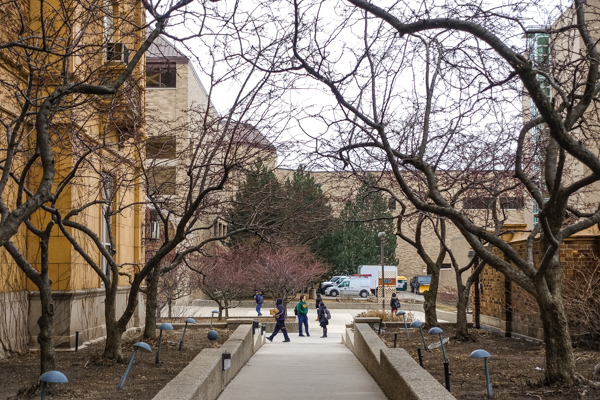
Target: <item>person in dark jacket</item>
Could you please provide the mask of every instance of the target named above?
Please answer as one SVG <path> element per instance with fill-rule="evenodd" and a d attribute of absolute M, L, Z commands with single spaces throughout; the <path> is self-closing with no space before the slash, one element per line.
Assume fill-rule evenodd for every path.
<path fill-rule="evenodd" d="M 392 297 L 390 303 L 392 317 L 397 314 L 396 313 L 400 307 L 400 302 L 398 298 L 396 297 L 396 293 L 392 293 Z"/>
<path fill-rule="evenodd" d="M 274 316 L 276 320 L 276 325 L 274 330 L 271 336 L 267 337 L 267 340 L 272 341 L 275 336 L 282 330 L 284 337 L 284 342 L 290 342 L 290 341 L 285 324 L 285 313 L 286 315 L 285 309 L 282 303 L 282 299 L 277 297 L 276 302 L 276 307 L 278 311 Z"/>
<path fill-rule="evenodd" d="M 262 305 L 264 301 L 264 297 L 262 295 L 261 291 L 256 290 L 256 296 L 255 294 L 254 298 L 256 302 L 256 310 L 258 314 L 259 317 L 262 316 L 261 309 Z"/>
<path fill-rule="evenodd" d="M 321 304 L 322 303 L 322 299 L 320 294 L 317 294 L 315 308 L 317 311 L 317 317 L 316 321 L 318 321 L 319 320 L 318 315 L 318 311 Z"/>
<path fill-rule="evenodd" d="M 328 321 L 330 317 L 330 314 L 325 305 L 323 302 L 321 302 L 317 313 L 320 326 L 323 328 L 323 336 L 320 337 L 322 338 L 326 338 L 327 336 L 327 329 Z"/>

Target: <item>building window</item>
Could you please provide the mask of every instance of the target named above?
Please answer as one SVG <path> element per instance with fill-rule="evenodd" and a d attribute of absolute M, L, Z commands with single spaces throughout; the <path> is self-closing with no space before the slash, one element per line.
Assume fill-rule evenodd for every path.
<path fill-rule="evenodd" d="M 527 45 L 530 59 L 534 68 L 550 73 L 550 35 L 546 33 L 529 33 L 527 36 Z M 539 152 L 533 152 L 532 163 L 532 175 L 536 178 L 542 180 L 542 170 L 541 165 L 542 161 Z M 531 129 L 531 139 L 534 144 L 541 142 L 545 136 L 546 124 L 543 123 L 536 126 Z M 541 88 L 548 98 L 551 102 L 552 94 L 547 78 L 540 74 L 536 74 L 536 78 L 540 84 Z M 531 120 L 537 119 L 540 115 L 538 109 L 533 101 L 530 97 L 530 116 Z M 535 27 L 533 28 L 541 30 L 543 27 Z"/>
<path fill-rule="evenodd" d="M 112 202 L 114 186 L 113 176 L 107 174 L 102 174 L 101 200 L 106 203 L 101 203 L 101 230 L 100 239 L 104 247 L 110 252 L 111 250 L 111 239 L 112 215 L 110 215 L 112 208 Z M 106 277 L 110 279 L 110 269 L 108 261 L 104 255 L 101 255 L 101 268 Z"/>
<path fill-rule="evenodd" d="M 452 266 L 451 263 L 442 263 L 441 268 L 442 270 L 446 270 L 451 269 Z"/>
<path fill-rule="evenodd" d="M 146 154 L 147 158 L 156 159 L 174 159 L 176 156 L 176 136 L 162 136 L 160 137 L 148 137 L 146 144 Z"/>
<path fill-rule="evenodd" d="M 118 18 L 119 14 L 119 10 L 118 3 L 114 2 L 111 0 L 104 0 L 104 25 L 105 41 L 109 43 L 114 43 L 116 30 L 115 23 L 115 18 Z"/>
<path fill-rule="evenodd" d="M 176 167 L 160 166 L 156 166 L 151 169 L 149 179 L 149 187 L 150 191 L 160 195 L 176 195 Z"/>
<path fill-rule="evenodd" d="M 478 197 L 474 198 L 467 198 L 463 200 L 463 209 L 492 209 L 494 205 L 493 198 L 489 197 Z"/>
<path fill-rule="evenodd" d="M 500 199 L 500 205 L 502 209 L 509 209 L 520 210 L 524 208 L 524 201 L 523 197 L 504 197 Z"/>
<path fill-rule="evenodd" d="M 175 88 L 176 86 L 177 75 L 176 70 L 176 64 L 172 63 L 168 64 L 148 64 L 146 72 L 146 88 Z"/>
<path fill-rule="evenodd" d="M 213 227 L 213 237 L 222 237 L 226 235 L 227 235 L 227 224 L 224 223 L 219 221 L 220 220 L 215 220 Z"/>
<path fill-rule="evenodd" d="M 388 209 L 391 210 L 396 210 L 396 200 L 394 198 L 390 198 L 388 201 Z"/>

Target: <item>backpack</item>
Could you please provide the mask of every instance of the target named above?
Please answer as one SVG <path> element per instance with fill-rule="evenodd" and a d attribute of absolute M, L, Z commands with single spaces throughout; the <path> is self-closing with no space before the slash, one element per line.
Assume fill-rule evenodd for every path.
<path fill-rule="evenodd" d="M 327 320 L 331 319 L 331 315 L 328 309 L 323 310 L 325 311 L 325 313 Z"/>

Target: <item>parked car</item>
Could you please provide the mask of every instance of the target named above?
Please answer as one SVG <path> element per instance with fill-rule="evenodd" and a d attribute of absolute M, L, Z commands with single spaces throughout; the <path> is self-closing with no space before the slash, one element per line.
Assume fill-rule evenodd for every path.
<path fill-rule="evenodd" d="M 419 294 L 423 294 L 424 291 L 429 290 L 429 288 L 431 280 L 431 275 L 417 275 L 412 278 L 410 282 L 411 290 L 411 292 Z"/>
<path fill-rule="evenodd" d="M 371 290 L 370 280 L 368 277 L 356 276 L 351 276 L 344 279 L 336 285 L 330 287 L 325 290 L 325 295 L 335 297 L 339 295 L 344 296 L 359 296 L 365 298 L 368 296 Z"/>
<path fill-rule="evenodd" d="M 333 276 L 329 281 L 323 282 L 321 284 L 319 288 L 319 293 L 324 294 L 326 289 L 332 286 L 334 286 L 342 280 L 348 276 Z"/>

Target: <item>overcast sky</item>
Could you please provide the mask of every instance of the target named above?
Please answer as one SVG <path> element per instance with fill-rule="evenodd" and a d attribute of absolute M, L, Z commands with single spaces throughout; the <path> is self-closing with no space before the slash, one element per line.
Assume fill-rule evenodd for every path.
<path fill-rule="evenodd" d="M 293 151 L 288 149 L 279 152 L 279 162 L 285 166 L 295 168 L 301 160 L 299 148 L 309 152 L 314 146 L 314 142 L 309 135 L 327 130 L 324 124 L 316 119 L 306 118 L 309 114 L 318 112 L 320 109 L 329 107 L 335 103 L 334 97 L 319 83 L 309 80 L 298 80 L 296 84 L 296 89 L 285 92 L 281 97 L 282 112 L 291 111 L 297 118 L 287 122 L 285 126 L 285 133 L 278 140 L 293 139 L 299 146 Z M 280 17 L 285 17 L 284 13 L 292 10 L 283 1 L 284 9 L 272 8 L 277 2 L 262 3 L 252 0 L 243 0 L 238 4 L 231 0 L 222 0 L 218 2 L 206 2 L 207 6 L 216 9 L 222 14 L 233 9 L 237 4 L 243 12 L 258 15 L 262 12 L 281 13 Z M 557 7 L 564 9 L 566 2 L 560 1 L 543 1 L 536 5 L 532 5 L 526 9 L 523 21 L 524 26 L 541 25 L 546 25 L 557 16 Z M 199 62 L 205 62 L 211 49 L 205 44 L 195 39 L 186 42 L 186 47 L 178 42 L 177 47 L 191 57 L 205 87 L 209 90 L 210 80 L 203 72 L 208 66 L 199 67 Z M 213 92 L 212 102 L 221 113 L 227 110 L 231 105 L 234 98 L 231 94 L 237 92 L 241 81 L 232 80 Z M 350 4 L 341 0 L 323 0 L 320 12 L 333 20 L 333 15 Z M 170 33 L 182 37 L 199 30 L 196 20 L 189 19 L 171 28 Z M 224 32 L 215 22 L 207 19 L 208 32 Z M 217 74 L 224 76 L 228 73 L 226 63 L 220 63 L 216 70 Z M 516 34 L 513 38 L 513 46 L 519 47 L 525 45 L 523 40 Z M 267 36 L 272 34 L 273 25 L 267 27 L 263 26 L 264 32 Z M 495 1 L 487 3 L 497 7 L 507 2 L 499 1 Z M 414 82 L 407 78 L 403 83 L 408 87 L 413 86 Z M 384 1 L 375 1 L 379 6 L 388 3 Z M 340 65 L 344 65 L 343 54 L 340 59 Z M 196 4 L 195 8 L 200 12 L 200 8 Z M 507 110 L 508 113 L 516 110 Z M 268 9 L 263 7 L 268 4 Z M 339 52 L 343 53 L 340 47 Z"/>

